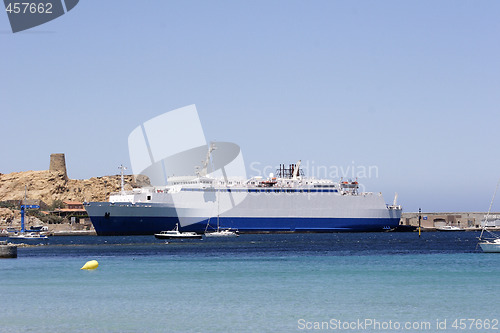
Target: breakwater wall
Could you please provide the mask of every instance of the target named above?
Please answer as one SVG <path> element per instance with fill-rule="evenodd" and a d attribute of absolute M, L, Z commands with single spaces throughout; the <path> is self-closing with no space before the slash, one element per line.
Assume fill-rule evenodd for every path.
<path fill-rule="evenodd" d="M 7 243 L 7 241 L 0 241 L 0 258 L 17 258 L 17 247 L 18 246 Z"/>

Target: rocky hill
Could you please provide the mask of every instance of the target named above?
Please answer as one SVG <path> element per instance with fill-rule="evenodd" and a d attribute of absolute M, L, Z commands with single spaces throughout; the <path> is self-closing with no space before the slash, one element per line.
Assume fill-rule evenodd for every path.
<path fill-rule="evenodd" d="M 25 190 L 25 186 L 27 186 L 27 199 L 40 199 L 48 205 L 52 204 L 54 200 L 86 201 L 108 201 L 110 193 L 117 192 L 120 190 L 120 175 L 97 177 L 82 180 L 68 179 L 64 172 L 58 171 L 45 170 L 43 171 L 34 171 L 18 172 L 7 174 L 0 174 L 0 201 L 15 200 L 20 200 L 24 198 Z M 134 176 L 130 175 L 125 175 L 125 190 L 130 190 L 135 187 L 139 187 L 148 185 L 147 179 L 142 179 L 142 181 L 136 181 Z"/>

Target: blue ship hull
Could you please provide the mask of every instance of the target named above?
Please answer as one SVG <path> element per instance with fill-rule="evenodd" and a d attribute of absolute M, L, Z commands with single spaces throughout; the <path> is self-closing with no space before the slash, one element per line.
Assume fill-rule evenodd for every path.
<path fill-rule="evenodd" d="M 262 218 L 220 217 L 219 222 L 221 228 L 228 228 L 237 229 L 240 233 L 277 232 L 359 232 L 380 231 L 389 230 L 395 228 L 399 225 L 399 218 Z M 95 216 L 91 216 L 91 220 L 98 235 L 152 235 L 167 230 L 172 230 L 178 222 L 177 217 L 141 217 L 119 216 L 111 217 Z M 207 226 L 208 220 L 205 220 L 179 229 L 182 231 L 192 231 L 200 233 L 204 232 Z M 210 224 L 212 227 L 216 223 L 215 219 L 211 219 Z"/>

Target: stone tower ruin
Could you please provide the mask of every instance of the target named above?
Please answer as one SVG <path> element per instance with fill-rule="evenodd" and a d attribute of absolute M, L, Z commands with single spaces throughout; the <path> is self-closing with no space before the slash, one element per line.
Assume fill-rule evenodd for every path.
<path fill-rule="evenodd" d="M 56 154 L 51 154 L 50 159 L 50 163 L 49 170 L 52 171 L 56 171 L 61 172 L 64 174 L 64 178 L 68 180 L 65 159 L 65 154 L 63 153 L 54 153 Z"/>

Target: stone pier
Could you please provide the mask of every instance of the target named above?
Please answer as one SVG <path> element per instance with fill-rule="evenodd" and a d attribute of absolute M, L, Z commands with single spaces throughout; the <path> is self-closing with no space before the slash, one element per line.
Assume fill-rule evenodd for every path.
<path fill-rule="evenodd" d="M 8 244 L 7 241 L 0 241 L 0 258 L 17 258 L 17 247 L 16 245 Z"/>

